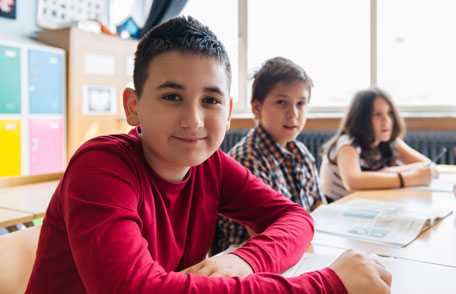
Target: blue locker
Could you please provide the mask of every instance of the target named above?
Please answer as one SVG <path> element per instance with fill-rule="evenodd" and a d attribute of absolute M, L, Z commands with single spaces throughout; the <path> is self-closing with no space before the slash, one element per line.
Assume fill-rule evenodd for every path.
<path fill-rule="evenodd" d="M 62 54 L 34 49 L 28 49 L 29 95 L 29 99 L 30 113 L 35 114 L 63 114 L 64 110 L 64 99 L 65 93 L 64 80 L 65 82 L 64 57 Z"/>
<path fill-rule="evenodd" d="M 21 56 L 19 48 L 0 45 L 0 113 L 11 114 L 19 114 L 21 111 L 21 64 L 20 60 Z"/>

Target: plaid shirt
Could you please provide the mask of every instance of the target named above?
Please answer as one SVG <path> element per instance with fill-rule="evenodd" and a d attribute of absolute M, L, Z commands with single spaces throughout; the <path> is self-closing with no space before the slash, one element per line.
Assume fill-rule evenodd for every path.
<path fill-rule="evenodd" d="M 243 139 L 230 150 L 229 154 L 247 168 L 255 175 L 260 178 L 267 184 L 293 201 L 304 207 L 307 211 L 311 211 L 322 202 L 326 203 L 325 195 L 321 191 L 319 185 L 319 180 L 314 158 L 302 142 L 294 141 L 287 143 L 286 148 L 276 143 L 272 136 L 268 133 L 260 125 L 250 131 Z M 220 251 L 224 250 L 232 244 L 240 244 L 248 238 L 248 233 L 244 227 L 228 219 L 221 216 L 218 222 L 212 252 L 214 254 Z"/>

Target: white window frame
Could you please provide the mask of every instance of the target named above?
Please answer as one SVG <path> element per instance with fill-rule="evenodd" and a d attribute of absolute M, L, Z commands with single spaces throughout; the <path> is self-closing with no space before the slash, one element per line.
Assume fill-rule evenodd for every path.
<path fill-rule="evenodd" d="M 238 93 L 234 93 L 238 95 L 238 99 L 236 104 L 234 108 L 234 112 L 236 116 L 245 115 L 250 113 L 249 99 L 248 94 L 248 56 L 247 52 L 248 44 L 248 5 L 247 0 L 238 0 L 239 17 L 238 18 L 238 30 L 239 28 L 238 37 L 238 51 L 239 49 L 238 58 L 239 63 L 238 68 L 239 68 L 238 77 Z"/>
<path fill-rule="evenodd" d="M 249 90 L 248 53 L 247 55 L 248 45 L 248 0 L 238 0 L 239 14 L 239 33 L 238 31 L 239 65 L 238 79 L 239 89 L 237 94 L 239 98 L 234 108 L 234 117 L 240 118 L 253 117 L 251 113 L 250 104 Z M 370 0 L 370 86 L 375 88 L 378 84 L 378 0 Z M 456 106 L 431 105 L 427 106 L 411 106 L 400 106 L 399 109 L 402 117 L 456 117 Z M 323 117 L 327 118 L 336 117 L 343 117 L 346 107 L 340 106 L 335 107 L 327 106 L 311 107 L 308 117 Z"/>

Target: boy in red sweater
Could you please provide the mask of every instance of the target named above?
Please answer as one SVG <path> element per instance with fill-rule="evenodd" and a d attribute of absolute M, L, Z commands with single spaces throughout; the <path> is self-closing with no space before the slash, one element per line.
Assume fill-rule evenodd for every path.
<path fill-rule="evenodd" d="M 232 104 L 229 94 L 231 72 L 228 57 L 221 43 L 209 29 L 193 19 L 179 17 L 166 22 L 147 33 L 137 47 L 134 75 L 135 90 L 126 88 L 123 99 L 127 120 L 135 128 L 129 134 L 98 137 L 82 145 L 72 158 L 63 178 L 52 198 L 42 227 L 36 260 L 26 293 L 348 293 L 387 293 L 391 280 L 389 274 L 372 260 L 360 254 L 347 252 L 328 268 L 287 279 L 279 275 L 299 260 L 313 237 L 313 221 L 303 209 L 267 186 L 234 160 L 218 150 L 229 123 Z M 213 237 L 218 212 L 249 227 L 257 234 L 236 251 L 209 258 L 205 258 Z"/>

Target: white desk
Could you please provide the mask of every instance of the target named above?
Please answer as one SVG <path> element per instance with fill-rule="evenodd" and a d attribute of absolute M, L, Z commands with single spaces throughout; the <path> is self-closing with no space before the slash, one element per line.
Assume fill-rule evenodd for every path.
<path fill-rule="evenodd" d="M 0 227 L 9 227 L 17 224 L 24 223 L 32 221 L 34 217 L 33 213 L 27 213 L 8 209 L 2 208 L 0 208 Z"/>
<path fill-rule="evenodd" d="M 48 182 L 38 183 L 19 186 L 0 188 L 0 208 L 8 209 L 26 213 L 32 213 L 35 218 L 44 216 L 50 200 L 58 184 L 58 181 L 50 181 Z"/>
<path fill-rule="evenodd" d="M 456 284 L 454 280 L 456 277 L 456 268 L 431 264 L 396 258 L 379 258 L 379 260 L 393 276 L 391 294 L 452 294 L 456 293 Z M 341 254 L 346 250 L 322 246 L 313 246 L 310 253 L 306 253 L 296 266 L 283 274 L 286 276 L 295 276 L 303 273 L 320 269 L 328 266 Z"/>

